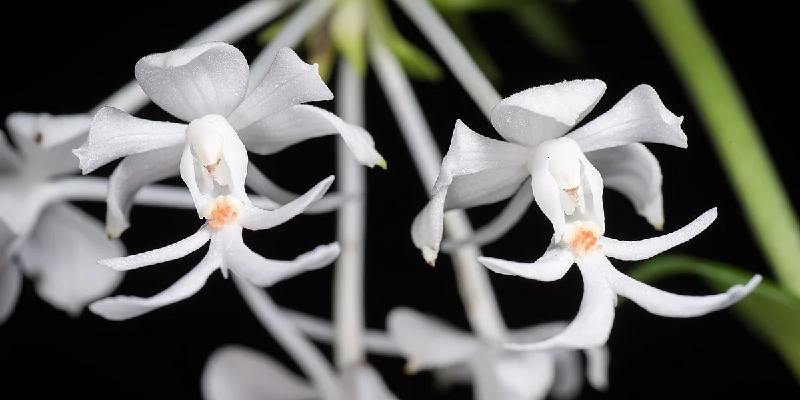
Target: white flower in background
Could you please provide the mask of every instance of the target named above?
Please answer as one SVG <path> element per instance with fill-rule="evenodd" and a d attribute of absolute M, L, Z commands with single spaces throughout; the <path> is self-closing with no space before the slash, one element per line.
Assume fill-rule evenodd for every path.
<path fill-rule="evenodd" d="M 41 114 L 14 113 L 7 118 L 7 125 L 17 150 L 13 149 L 6 140 L 5 134 L 0 130 L 0 322 L 4 322 L 13 310 L 21 287 L 21 278 L 23 274 L 35 280 L 37 293 L 52 305 L 73 315 L 78 315 L 86 304 L 113 291 L 121 280 L 122 274 L 95 264 L 98 258 L 115 257 L 125 254 L 123 246 L 117 240 L 108 240 L 100 224 L 82 211 L 66 202 L 72 193 L 69 183 L 57 178 L 77 170 L 78 164 L 70 150 L 82 140 L 81 134 L 88 124 L 88 117 L 75 116 L 57 117 Z"/>
<path fill-rule="evenodd" d="M 190 192 L 199 216 L 207 221 L 194 235 L 162 248 L 121 258 L 103 260 L 99 262 L 120 272 L 181 258 L 210 242 L 208 252 L 198 265 L 168 289 L 150 298 L 119 296 L 100 300 L 89 305 L 92 311 L 108 319 L 121 320 L 132 318 L 186 298 L 200 290 L 210 275 L 219 268 L 226 277 L 228 269 L 262 288 L 305 271 L 322 267 L 333 261 L 339 255 L 339 246 L 335 243 L 321 246 L 290 261 L 268 260 L 250 250 L 243 242 L 241 229 L 259 230 L 268 229 L 283 223 L 296 216 L 325 193 L 333 181 L 333 176 L 329 177 L 295 200 L 275 210 L 263 210 L 252 205 L 244 186 L 248 162 L 247 152 L 242 142 L 224 117 L 212 114 L 193 120 L 185 130 L 187 138 L 180 161 L 180 173 Z"/>
<path fill-rule="evenodd" d="M 554 235 L 553 242 L 542 257 L 533 263 L 520 263 L 485 257 L 478 258 L 480 262 L 497 273 L 515 275 L 542 281 L 553 281 L 562 278 L 573 264 L 577 264 L 583 280 L 583 297 L 577 316 L 563 332 L 544 341 L 525 344 L 508 344 L 509 348 L 524 349 L 538 349 L 552 347 L 585 348 L 604 344 L 608 339 L 613 322 L 617 294 L 626 297 L 653 314 L 670 317 L 691 317 L 703 315 L 730 306 L 750 293 L 761 280 L 761 275 L 756 275 L 745 285 L 734 285 L 727 292 L 715 295 L 701 296 L 678 295 L 660 290 L 635 280 L 620 272 L 609 262 L 608 257 L 624 260 L 644 260 L 689 240 L 704 230 L 716 219 L 717 209 L 711 209 L 683 228 L 669 234 L 639 241 L 622 241 L 605 237 L 603 228 L 592 220 L 570 222 L 564 227 L 565 232 L 560 240 Z"/>
<path fill-rule="evenodd" d="M 557 237 L 561 238 L 569 220 L 592 219 L 601 229 L 604 225 L 602 200 L 603 174 L 609 187 L 618 190 L 632 201 L 637 211 L 659 230 L 663 224 L 660 166 L 654 156 L 640 142 L 662 143 L 680 147 L 687 147 L 687 139 L 680 127 L 681 119 L 666 109 L 653 89 L 646 85 L 637 86 L 608 111 L 577 129 L 568 132 L 589 113 L 605 91 L 605 84 L 599 80 L 576 80 L 530 88 L 504 99 L 492 110 L 491 121 L 493 126 L 507 142 L 488 138 L 475 133 L 459 120 L 456 125 L 450 147 L 443 161 L 432 199 L 415 219 L 412 228 L 412 238 L 428 263 L 435 263 L 442 238 L 444 210 L 461 209 L 500 201 L 527 187 L 523 184 L 530 175 L 533 194 L 538 205 L 552 223 Z"/>
<path fill-rule="evenodd" d="M 362 128 L 348 124 L 325 110 L 301 103 L 332 99 L 333 95 L 318 75 L 317 66 L 304 63 L 291 49 L 285 48 L 279 51 L 262 81 L 248 94 L 249 68 L 246 59 L 238 49 L 225 43 L 209 43 L 198 46 L 145 56 L 136 64 L 135 73 L 138 82 L 153 102 L 182 121 L 193 122 L 211 118 L 218 124 L 238 135 L 250 151 L 261 154 L 271 154 L 304 140 L 330 134 L 339 134 L 358 161 L 369 166 L 386 164 L 375 148 L 371 136 Z M 186 124 L 142 120 L 114 108 L 106 107 L 96 113 L 86 143 L 76 151 L 84 175 L 117 158 L 126 157 L 115 170 L 110 179 L 108 196 L 107 229 L 110 235 L 118 236 L 129 226 L 128 217 L 135 193 L 145 185 L 176 175 L 188 132 Z M 215 153 L 201 153 L 207 162 L 214 162 Z M 206 168 L 214 168 L 213 164 L 205 164 Z"/>
<path fill-rule="evenodd" d="M 339 376 L 339 393 L 322 395 L 310 384 L 287 369 L 265 354 L 240 346 L 230 345 L 219 349 L 212 354 L 206 364 L 201 381 L 203 398 L 207 400 L 255 400 L 264 399 L 297 400 L 327 399 L 350 400 L 396 400 L 395 396 L 388 390 L 377 372 L 368 365 L 363 364 L 346 368 Z"/>
<path fill-rule="evenodd" d="M 543 399 L 550 394 L 559 399 L 576 398 L 583 386 L 583 373 L 579 355 L 576 351 L 550 349 L 541 351 L 515 352 L 503 349 L 496 344 L 489 344 L 470 334 L 459 330 L 437 319 L 407 308 L 397 308 L 390 312 L 387 321 L 390 336 L 408 359 L 407 369 L 411 372 L 422 370 L 433 370 L 443 383 L 474 383 L 476 400 L 524 400 Z M 607 374 L 608 358 L 607 349 L 602 346 L 584 351 L 587 357 L 587 369 L 586 374 L 590 384 L 600 391 L 607 387 Z M 508 334 L 512 340 L 541 340 L 554 335 L 564 329 L 566 323 L 547 323 L 513 331 Z"/>

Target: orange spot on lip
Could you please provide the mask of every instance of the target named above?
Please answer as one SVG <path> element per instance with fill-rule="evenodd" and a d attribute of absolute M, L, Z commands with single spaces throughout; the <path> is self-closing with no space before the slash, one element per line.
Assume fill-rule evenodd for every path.
<path fill-rule="evenodd" d="M 581 228 L 573 234 L 569 242 L 571 248 L 580 254 L 585 254 L 599 247 L 597 243 L 599 241 L 596 233 L 589 229 Z"/>
<path fill-rule="evenodd" d="M 219 229 L 233 222 L 237 219 L 238 213 L 230 202 L 220 201 L 215 206 L 213 210 L 212 210 L 208 219 L 210 228 Z"/>

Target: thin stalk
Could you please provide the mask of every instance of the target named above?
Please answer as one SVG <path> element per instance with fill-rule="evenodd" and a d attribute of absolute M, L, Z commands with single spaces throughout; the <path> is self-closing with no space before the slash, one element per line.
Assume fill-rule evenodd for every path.
<path fill-rule="evenodd" d="M 266 292 L 234 274 L 233 279 L 235 284 L 245 301 L 261 324 L 283 347 L 293 358 L 323 399 L 333 399 L 338 391 L 338 387 L 336 375 L 331 366 L 322 354 L 282 312 Z"/>
<path fill-rule="evenodd" d="M 426 37 L 456 78 L 486 116 L 490 115 L 491 111 L 501 98 L 490 82 L 471 57 L 463 45 L 443 19 L 427 0 L 396 0 L 397 3 Z"/>
<path fill-rule="evenodd" d="M 348 200 L 341 207 L 337 215 L 337 238 L 342 250 L 336 264 L 334 288 L 334 320 L 336 335 L 334 354 L 337 367 L 341 370 L 347 367 L 362 363 L 365 357 L 364 342 L 364 264 L 366 212 L 365 208 L 366 176 L 365 169 L 353 156 L 343 140 L 337 140 L 337 177 L 339 184 L 339 193 L 343 193 Z M 364 83 L 362 78 L 346 60 L 342 59 L 339 65 L 336 105 L 337 112 L 347 122 L 358 125 L 364 125 Z"/>
<path fill-rule="evenodd" d="M 800 231 L 796 214 L 784 189 L 759 132 L 736 83 L 713 39 L 705 27 L 692 2 L 685 0 L 639 0 L 637 4 L 672 61 L 704 123 L 743 207 L 748 221 L 762 250 L 780 282 L 795 294 L 800 296 L 800 264 L 797 260 L 797 252 L 800 247 Z"/>
<path fill-rule="evenodd" d="M 394 55 L 376 38 L 371 44 L 370 55 L 379 81 L 386 95 L 391 108 L 397 120 L 402 122 L 398 124 L 413 158 L 424 185 L 430 192 L 438 175 L 442 157 L 408 79 Z M 453 251 L 452 256 L 459 288 L 469 321 L 474 331 L 482 338 L 493 341 L 502 341 L 506 334 L 506 328 L 503 321 L 485 269 L 476 261 L 480 254 L 479 248 L 473 245 L 466 245 Z M 445 215 L 444 228 L 448 236 L 455 241 L 472 236 L 472 228 L 464 211 L 452 211 Z"/>
<path fill-rule="evenodd" d="M 312 339 L 319 342 L 331 344 L 334 342 L 336 335 L 335 329 L 328 320 L 320 318 L 303 313 L 287 309 L 283 309 L 284 314 L 305 334 Z M 386 332 L 377 330 L 365 330 L 363 337 L 364 346 L 370 353 L 379 355 L 399 357 L 405 357 L 404 353 L 400 350 L 396 343 L 390 338 Z"/>

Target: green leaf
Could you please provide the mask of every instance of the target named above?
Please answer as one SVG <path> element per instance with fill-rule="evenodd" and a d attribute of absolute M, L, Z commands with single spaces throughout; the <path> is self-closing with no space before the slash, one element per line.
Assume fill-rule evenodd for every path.
<path fill-rule="evenodd" d="M 733 310 L 752 330 L 773 347 L 782 357 L 794 374 L 796 379 L 800 380 L 800 300 L 790 292 L 765 278 L 751 294 L 733 306 Z M 684 274 L 697 276 L 701 278 L 717 291 L 727 290 L 730 286 L 747 282 L 753 273 L 731 265 L 709 260 L 685 256 L 662 256 L 640 264 L 633 271 L 630 275 L 639 281 L 650 282 L 671 276 Z"/>
<path fill-rule="evenodd" d="M 516 6 L 524 5 L 527 0 L 431 0 L 431 3 L 438 9 L 447 12 L 475 12 L 484 11 L 501 10 Z"/>
<path fill-rule="evenodd" d="M 367 20 L 367 6 L 362 0 L 344 0 L 339 3 L 330 20 L 330 33 L 334 44 L 339 51 L 348 61 L 353 68 L 359 73 L 363 75 L 365 73 L 367 63 L 366 56 L 365 35 Z"/>
<path fill-rule="evenodd" d="M 256 43 L 261 46 L 264 46 L 273 40 L 283 29 L 287 21 L 288 17 L 283 17 L 270 24 L 265 28 L 258 33 L 256 37 Z"/>
<path fill-rule="evenodd" d="M 532 0 L 531 1 L 508 8 L 507 11 L 528 38 L 532 42 L 543 51 L 558 59 L 568 62 L 575 62 L 580 60 L 582 53 L 580 46 L 572 31 L 568 22 L 557 7 L 548 0 Z"/>
<path fill-rule="evenodd" d="M 501 74 L 499 67 L 497 66 L 486 48 L 481 42 L 466 14 L 461 12 L 450 12 L 442 14 L 443 16 L 464 45 L 481 70 L 491 81 L 496 82 L 500 80 Z"/>

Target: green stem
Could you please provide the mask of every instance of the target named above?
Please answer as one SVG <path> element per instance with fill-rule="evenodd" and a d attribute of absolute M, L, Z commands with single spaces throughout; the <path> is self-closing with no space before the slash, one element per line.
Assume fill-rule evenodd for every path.
<path fill-rule="evenodd" d="M 797 252 L 800 247 L 800 231 L 797 219 L 757 128 L 729 69 L 691 1 L 687 0 L 637 0 L 637 4 L 672 61 L 702 118 L 743 207 L 749 223 L 761 248 L 780 282 L 795 294 L 800 295 L 800 266 L 797 261 Z"/>

